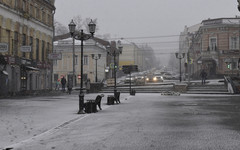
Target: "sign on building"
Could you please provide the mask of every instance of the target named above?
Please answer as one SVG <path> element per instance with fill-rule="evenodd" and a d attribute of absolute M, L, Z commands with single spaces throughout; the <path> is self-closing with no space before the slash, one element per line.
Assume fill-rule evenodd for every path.
<path fill-rule="evenodd" d="M 0 52 L 7 52 L 8 50 L 8 44 L 6 43 L 0 43 Z"/>
<path fill-rule="evenodd" d="M 48 55 L 48 59 L 55 60 L 61 60 L 62 58 L 62 54 L 60 53 L 52 53 Z"/>
<path fill-rule="evenodd" d="M 31 52 L 31 46 L 21 46 L 20 51 L 23 52 Z"/>

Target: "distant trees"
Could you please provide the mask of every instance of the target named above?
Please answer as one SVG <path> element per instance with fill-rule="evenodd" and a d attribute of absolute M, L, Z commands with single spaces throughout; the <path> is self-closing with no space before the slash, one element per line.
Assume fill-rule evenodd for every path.
<path fill-rule="evenodd" d="M 60 35 L 61 35 L 65 34 L 69 32 L 68 28 L 59 22 L 57 21 L 54 22 L 55 32 L 55 36 Z"/>
<path fill-rule="evenodd" d="M 76 31 L 85 30 L 85 32 L 89 32 L 88 29 L 89 31 L 88 25 L 91 20 L 90 18 L 82 19 L 83 18 L 79 15 L 74 17 L 73 16 L 73 20 L 76 25 Z M 55 28 L 55 36 L 65 34 L 69 32 L 69 30 L 67 26 L 65 26 L 59 22 L 57 21 L 54 22 Z M 97 23 L 97 19 L 93 19 L 93 21 L 96 25 Z M 99 28 L 97 25 L 96 28 L 96 32 L 97 32 Z"/>

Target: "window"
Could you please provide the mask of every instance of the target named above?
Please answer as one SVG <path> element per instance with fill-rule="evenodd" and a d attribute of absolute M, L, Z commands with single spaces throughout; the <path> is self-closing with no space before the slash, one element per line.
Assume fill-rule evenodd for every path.
<path fill-rule="evenodd" d="M 1 41 L 1 30 L 2 30 L 0 25 L 0 43 Z"/>
<path fill-rule="evenodd" d="M 88 55 L 84 55 L 83 64 L 84 65 L 88 65 Z"/>
<path fill-rule="evenodd" d="M 15 31 L 14 34 L 13 47 L 13 55 L 16 55 L 14 56 L 18 55 L 18 32 Z"/>
<path fill-rule="evenodd" d="M 42 62 L 45 61 L 45 43 L 46 42 L 42 41 Z"/>
<path fill-rule="evenodd" d="M 230 50 L 234 50 L 239 49 L 238 46 L 239 48 L 238 43 L 239 43 L 238 40 L 239 42 L 238 37 L 230 37 Z"/>
<path fill-rule="evenodd" d="M 58 62 L 57 64 L 57 60 L 53 60 L 53 65 L 56 66 L 57 66 Z"/>
<path fill-rule="evenodd" d="M 36 60 L 39 61 L 39 39 L 36 39 Z"/>
<path fill-rule="evenodd" d="M 8 52 L 10 55 L 10 37 L 11 39 L 10 34 L 10 30 L 6 30 L 7 37 L 8 49 L 9 47 Z"/>
<path fill-rule="evenodd" d="M 29 12 L 31 16 L 34 16 L 34 8 L 32 4 L 30 6 L 30 11 Z"/>
<path fill-rule="evenodd" d="M 29 43 L 30 41 L 29 45 L 31 46 L 30 59 L 33 59 L 33 37 L 30 37 L 30 39 Z"/>
<path fill-rule="evenodd" d="M 75 65 L 78 65 L 78 55 L 75 55 Z"/>
<path fill-rule="evenodd" d="M 25 46 L 26 44 L 26 34 L 23 34 L 22 37 L 22 46 Z M 24 52 L 22 52 L 22 57 L 25 57 L 26 55 L 26 53 Z"/>
<path fill-rule="evenodd" d="M 50 43 L 48 41 L 46 49 L 46 53 L 47 57 L 49 56 L 50 52 Z"/>
<path fill-rule="evenodd" d="M 39 19 L 40 19 L 40 9 L 38 8 L 36 8 L 36 18 Z"/>
<path fill-rule="evenodd" d="M 215 38 L 210 38 L 210 40 L 209 47 L 211 51 L 216 50 L 217 44 L 217 38 L 213 37 Z"/>
<path fill-rule="evenodd" d="M 50 20 L 50 16 L 51 15 L 47 14 L 46 23 L 48 25 L 50 25 L 51 21 Z"/>
<path fill-rule="evenodd" d="M 26 1 L 23 1 L 22 4 L 22 9 L 25 13 L 26 11 Z"/>
<path fill-rule="evenodd" d="M 233 70 L 238 69 L 237 66 L 237 62 L 233 61 L 232 64 L 232 68 Z"/>
<path fill-rule="evenodd" d="M 58 78 L 58 74 L 54 74 L 54 81 L 57 81 L 59 77 Z"/>
<path fill-rule="evenodd" d="M 46 20 L 45 17 L 45 13 L 46 12 L 42 11 L 42 21 L 44 24 Z"/>
<path fill-rule="evenodd" d="M 15 7 L 14 5 L 15 9 L 17 9 L 19 8 L 19 0 L 15 0 Z"/>

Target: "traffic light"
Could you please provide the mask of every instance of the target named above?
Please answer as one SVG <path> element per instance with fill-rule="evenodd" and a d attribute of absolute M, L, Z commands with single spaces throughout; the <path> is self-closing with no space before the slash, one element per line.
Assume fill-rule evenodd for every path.
<path fill-rule="evenodd" d="M 129 66 L 125 65 L 123 67 L 122 65 L 122 70 L 125 74 L 129 74 L 130 72 Z"/>
<path fill-rule="evenodd" d="M 133 72 L 137 72 L 138 70 L 138 66 L 136 65 L 132 65 L 131 68 L 132 73 Z"/>
<path fill-rule="evenodd" d="M 229 69 L 231 69 L 231 64 L 228 64 L 227 67 Z"/>

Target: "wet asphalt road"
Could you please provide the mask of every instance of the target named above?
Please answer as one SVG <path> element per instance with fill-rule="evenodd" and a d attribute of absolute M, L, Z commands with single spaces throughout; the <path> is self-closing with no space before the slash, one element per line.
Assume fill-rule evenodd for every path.
<path fill-rule="evenodd" d="M 122 103 L 118 105 L 107 106 L 100 112 L 92 114 L 86 114 L 49 132 L 30 140 L 25 143 L 17 145 L 14 149 L 29 150 L 35 149 L 39 150 L 48 149 L 67 150 L 65 149 L 78 150 L 80 149 L 89 150 L 164 150 L 238 150 L 240 146 L 240 96 L 200 95 L 162 96 L 159 94 L 137 94 L 136 96 L 128 97 L 127 100 L 122 100 Z"/>

